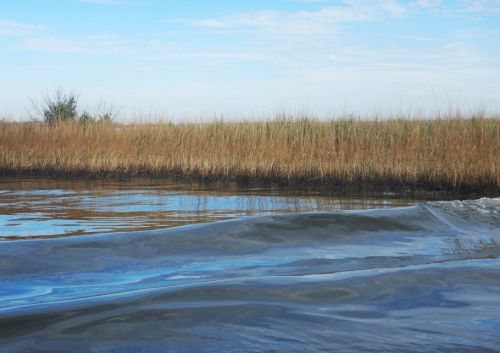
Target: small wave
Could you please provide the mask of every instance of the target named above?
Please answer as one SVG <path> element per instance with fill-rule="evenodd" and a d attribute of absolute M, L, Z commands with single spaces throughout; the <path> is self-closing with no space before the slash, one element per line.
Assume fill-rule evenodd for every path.
<path fill-rule="evenodd" d="M 478 228 L 491 227 L 500 228 L 500 198 L 482 198 L 477 200 L 449 201 L 444 201 L 430 202 L 426 206 L 440 213 L 443 217 L 447 219 L 449 224 L 455 224 L 473 226 L 477 226 Z"/>
<path fill-rule="evenodd" d="M 303 213 L 256 217 L 153 231 L 41 240 L 0 242 L 0 352 L 32 352 L 34 341 L 38 352 L 98 352 L 227 351 L 368 351 L 393 350 L 414 352 L 436 350 L 494 351 L 498 346 L 500 295 L 500 199 L 482 199 L 473 201 L 434 202 L 402 208 L 353 211 Z M 451 337 L 461 337 L 460 345 Z"/>

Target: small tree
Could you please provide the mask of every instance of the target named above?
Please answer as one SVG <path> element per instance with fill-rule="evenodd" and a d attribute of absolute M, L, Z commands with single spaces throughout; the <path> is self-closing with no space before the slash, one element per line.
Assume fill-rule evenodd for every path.
<path fill-rule="evenodd" d="M 78 110 L 78 97 L 73 93 L 65 93 L 59 88 L 52 96 L 46 95 L 41 102 L 34 100 L 31 101 L 37 116 L 43 116 L 44 123 L 53 124 L 60 122 L 77 122 L 83 125 L 87 125 L 97 123 L 112 123 L 113 119 L 114 111 L 104 103 L 101 101 L 98 106 L 96 114 L 92 114 L 87 111 L 84 111 L 80 114 Z"/>
<path fill-rule="evenodd" d="M 58 122 L 67 121 L 75 121 L 78 117 L 78 112 L 77 107 L 78 99 L 76 95 L 72 93 L 65 94 L 61 90 L 57 90 L 53 98 L 49 97 L 46 98 L 41 110 L 43 114 L 44 120 L 45 122 L 50 124 Z"/>

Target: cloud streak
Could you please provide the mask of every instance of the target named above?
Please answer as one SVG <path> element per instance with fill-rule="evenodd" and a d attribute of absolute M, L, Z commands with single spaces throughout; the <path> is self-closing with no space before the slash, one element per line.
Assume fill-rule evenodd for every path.
<path fill-rule="evenodd" d="M 500 13 L 500 0 L 460 0 L 461 6 L 457 12 L 468 13 L 485 14 Z"/>
<path fill-rule="evenodd" d="M 13 48 L 20 50 L 42 52 L 65 53 L 102 53 L 123 52 L 127 50 L 129 46 L 130 41 L 111 35 L 90 35 L 79 38 L 73 38 L 51 35 L 45 26 L 24 23 L 9 19 L 0 19 L 0 36 L 2 36 L 14 38 Z"/>
<path fill-rule="evenodd" d="M 127 2 L 126 0 L 79 0 L 79 2 L 83 3 L 101 5 L 116 5 L 123 4 Z"/>
<path fill-rule="evenodd" d="M 45 29 L 45 27 L 40 25 L 28 24 L 9 19 L 0 19 L 0 35 L 11 36 L 20 36 L 27 35 L 31 33 L 41 31 Z"/>
<path fill-rule="evenodd" d="M 194 19 L 174 19 L 173 22 L 195 27 L 217 30 L 229 30 L 233 29 L 252 30 L 280 37 L 286 36 L 331 34 L 342 23 L 379 21 L 383 19 L 403 16 L 407 10 L 406 6 L 392 0 L 379 0 L 368 3 L 362 1 L 352 0 L 343 2 L 342 6 L 329 6 L 313 11 L 287 11 L 265 10 L 249 12 L 241 12 L 221 17 Z"/>
<path fill-rule="evenodd" d="M 111 53 L 121 53 L 126 51 L 129 45 L 129 41 L 121 39 L 117 37 L 109 35 L 95 35 L 77 39 L 51 36 L 30 36 L 24 38 L 14 46 L 19 50 L 71 54 L 88 54 Z"/>

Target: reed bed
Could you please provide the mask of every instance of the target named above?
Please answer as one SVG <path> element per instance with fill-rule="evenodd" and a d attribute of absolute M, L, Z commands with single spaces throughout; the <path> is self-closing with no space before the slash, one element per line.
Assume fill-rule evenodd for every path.
<path fill-rule="evenodd" d="M 480 191 L 485 190 L 500 191 L 500 119 L 480 117 L 468 118 L 363 120 L 347 119 L 324 121 L 303 118 L 295 119 L 281 117 L 271 121 L 253 122 L 170 123 L 166 122 L 131 124 L 104 123 L 82 124 L 71 122 L 50 125 L 38 122 L 20 123 L 6 122 L 0 123 L 0 174 L 24 175 L 149 176 L 196 176 L 217 179 L 238 179 L 272 181 L 290 184 L 319 184 L 337 186 L 379 187 L 383 189 L 414 188 Z"/>

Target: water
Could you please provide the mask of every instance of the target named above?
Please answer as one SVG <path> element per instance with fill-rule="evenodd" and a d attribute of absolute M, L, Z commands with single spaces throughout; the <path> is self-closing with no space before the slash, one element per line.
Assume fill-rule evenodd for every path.
<path fill-rule="evenodd" d="M 461 201 L 425 201 L 412 198 L 331 197 L 322 194 L 294 193 L 265 189 L 212 188 L 208 186 L 169 183 L 96 183 L 5 179 L 0 188 L 0 340 L 0 352 L 371 352 L 500 352 L 500 199 L 489 198 Z"/>
<path fill-rule="evenodd" d="M 418 202 L 416 198 L 344 197 L 322 196 L 321 192 L 304 192 L 272 189 L 267 187 L 242 188 L 235 185 L 201 185 L 197 182 L 188 183 L 171 180 L 154 181 L 146 180 L 135 180 L 131 182 L 103 181 L 32 179 L 2 178 L 0 182 L 0 239 L 50 238 L 76 235 L 159 229 L 169 227 L 231 219 L 243 216 L 296 212 L 400 206 Z"/>

